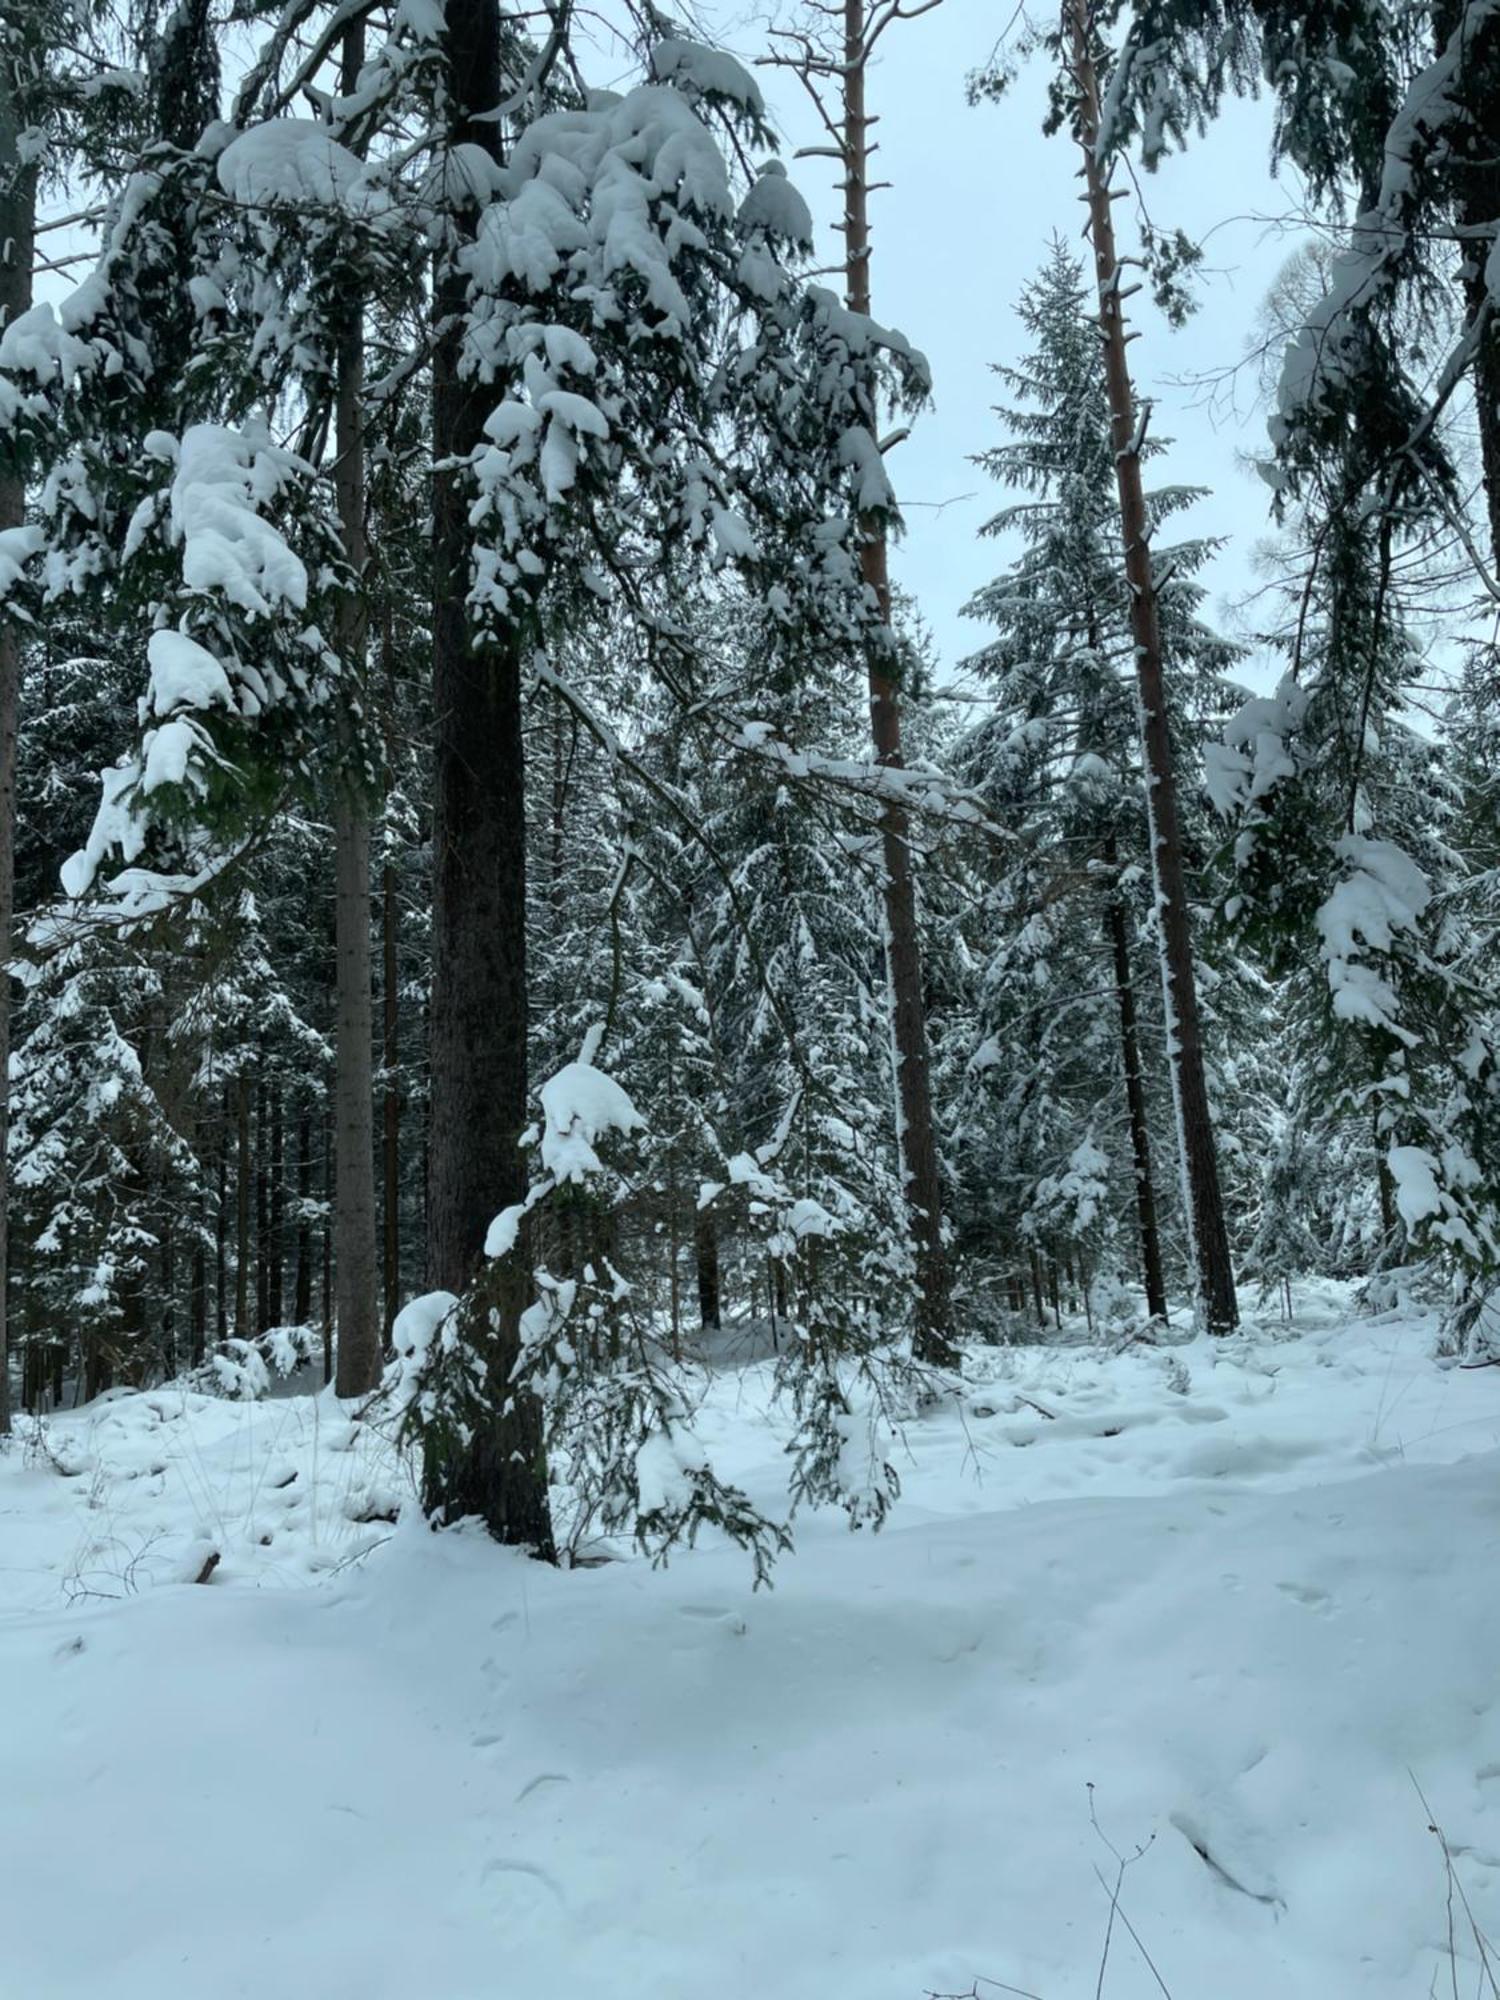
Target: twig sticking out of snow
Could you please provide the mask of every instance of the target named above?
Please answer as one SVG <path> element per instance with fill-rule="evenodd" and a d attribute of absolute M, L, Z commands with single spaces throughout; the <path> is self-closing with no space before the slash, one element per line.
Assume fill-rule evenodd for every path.
<path fill-rule="evenodd" d="M 1458 1964 L 1455 1898 L 1467 1922 L 1480 1967 L 1479 2000 L 1487 1993 L 1495 2000 L 1500 2000 L 1500 1984 L 1497 1980 L 1496 1965 L 1500 1955 L 1479 1926 L 1466 1892 L 1456 1870 L 1452 1851 L 1445 1832 L 1433 1812 L 1414 1773 L 1408 1768 L 1408 1774 L 1428 1820 L 1428 1828 L 1440 1845 L 1445 1868 L 1447 1941 L 1446 1945 L 1454 2000 L 1458 2000 Z"/>
<path fill-rule="evenodd" d="M 1096 1876 L 1111 1901 L 1095 1991 L 1095 2000 L 1102 1999 L 1116 1917 L 1132 1940 L 1166 2000 L 1172 2000 L 1169 1988 L 1122 1907 L 1120 1901 L 1124 1878 L 1128 1867 L 1139 1861 L 1154 1843 L 1154 1832 L 1128 1855 L 1122 1853 L 1104 1832 L 1098 1820 L 1093 1782 L 1088 1782 L 1090 1820 L 1095 1832 L 1114 1858 L 1117 1866 L 1114 1882 L 1110 1884 L 1101 1869 L 1095 1868 Z"/>

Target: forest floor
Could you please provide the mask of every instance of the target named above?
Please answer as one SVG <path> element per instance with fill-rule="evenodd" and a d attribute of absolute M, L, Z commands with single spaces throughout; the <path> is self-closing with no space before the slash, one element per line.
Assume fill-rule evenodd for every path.
<path fill-rule="evenodd" d="M 39 2000 L 921 2000 L 929 1993 L 1069 2000 L 1494 2000 L 1474 1931 L 1500 1935 L 1500 1371 L 1442 1368 L 1420 1313 L 1362 1318 L 1328 1285 L 1299 1292 L 1293 1328 L 1112 1357 L 1065 1343 L 974 1355 L 968 1396 L 907 1428 L 901 1502 L 878 1537 L 812 1516 L 762 1593 L 737 1550 L 701 1547 L 657 1573 L 639 1559 L 552 1573 L 465 1532 L 378 1520 L 410 1486 L 388 1448 L 325 1392 L 236 1405 L 172 1389 L 111 1396 L 0 1456 L 0 1990 Z M 768 1496 L 785 1480 L 767 1418 L 765 1364 L 716 1370 L 700 1430 L 726 1470 Z"/>

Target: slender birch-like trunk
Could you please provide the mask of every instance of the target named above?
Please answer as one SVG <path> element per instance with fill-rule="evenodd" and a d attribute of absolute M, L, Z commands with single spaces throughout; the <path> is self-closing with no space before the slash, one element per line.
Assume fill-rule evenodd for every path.
<path fill-rule="evenodd" d="M 353 726 L 344 729 L 345 758 L 335 804 L 336 954 L 337 1013 L 335 1071 L 334 1255 L 337 1335 L 336 1393 L 342 1397 L 362 1396 L 377 1386 L 381 1365 L 374 1175 L 370 814 Z M 363 584 L 368 555 L 365 516 L 363 305 L 358 296 L 350 300 L 337 344 L 334 487 L 344 553 L 357 585 L 340 597 L 337 630 L 340 655 L 356 684 L 362 686 L 367 634 L 367 610 Z M 363 21 L 345 30 L 341 87 L 352 96 L 363 64 Z"/>
<path fill-rule="evenodd" d="M 0 329 L 31 306 L 37 174 L 21 160 L 21 118 L 6 65 L 0 61 Z M 15 770 L 21 649 L 18 626 L 0 610 L 0 967 L 10 961 L 14 894 Z M 11 1023 L 10 977 L 0 970 L 0 1436 L 11 1430 L 8 1314 L 8 1188 L 9 1064 Z M 0 465 L 0 531 L 22 525 L 25 506 L 24 482 L 17 471 Z"/>
<path fill-rule="evenodd" d="M 1223 1209 L 1205 1074 L 1167 704 L 1158 605 L 1149 544 L 1149 522 L 1141 471 L 1142 426 L 1138 418 L 1128 362 L 1122 267 L 1117 256 L 1108 175 L 1098 153 L 1099 109 L 1098 79 L 1089 0 L 1068 0 L 1080 146 L 1099 301 L 1099 329 L 1114 452 L 1137 673 L 1151 848 L 1160 934 L 1166 1022 L 1198 1312 L 1212 1333 L 1227 1333 L 1238 1324 L 1238 1310 Z"/>

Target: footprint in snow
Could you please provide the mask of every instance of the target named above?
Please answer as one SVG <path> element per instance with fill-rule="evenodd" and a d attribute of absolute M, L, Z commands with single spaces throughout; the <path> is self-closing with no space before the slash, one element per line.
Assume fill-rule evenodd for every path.
<path fill-rule="evenodd" d="M 494 1857 L 483 1864 L 482 1875 L 486 1881 L 498 1887 L 511 1881 L 518 1887 L 528 1879 L 548 1891 L 560 1906 L 566 1909 L 566 1898 L 556 1879 L 543 1868 L 525 1861 L 504 1857 Z"/>
<path fill-rule="evenodd" d="M 1284 1581 L 1277 1583 L 1276 1589 L 1308 1608 L 1326 1616 L 1332 1614 L 1333 1600 L 1328 1592 L 1316 1586 Z"/>
<path fill-rule="evenodd" d="M 566 1785 L 572 1782 L 566 1773 L 544 1772 L 537 1775 L 527 1782 L 516 1795 L 515 1803 L 521 1803 L 543 1788 L 552 1785 Z"/>

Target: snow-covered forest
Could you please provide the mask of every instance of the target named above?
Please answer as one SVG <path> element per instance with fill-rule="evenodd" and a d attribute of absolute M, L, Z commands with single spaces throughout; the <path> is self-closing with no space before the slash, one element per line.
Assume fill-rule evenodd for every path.
<path fill-rule="evenodd" d="M 0 1991 L 32 1997 L 733 2000 L 1500 2000 L 1500 1620 L 1488 1591 L 1500 1520 L 1500 0 L 771 0 L 747 12 L 702 0 L 5 0 L 0 18 L 0 1518 Z M 942 372 L 956 329 L 987 370 Z"/>

